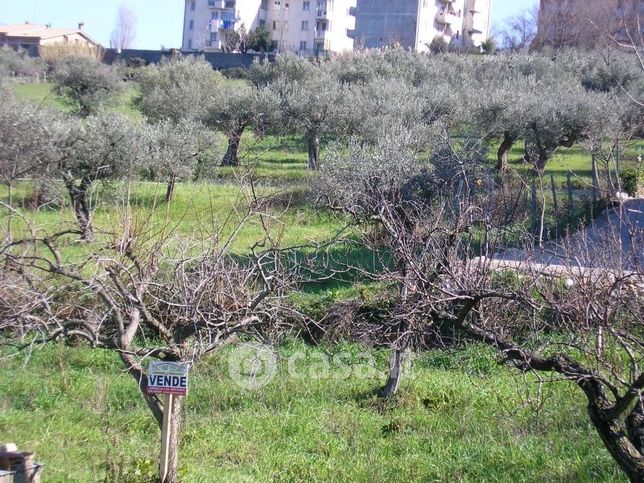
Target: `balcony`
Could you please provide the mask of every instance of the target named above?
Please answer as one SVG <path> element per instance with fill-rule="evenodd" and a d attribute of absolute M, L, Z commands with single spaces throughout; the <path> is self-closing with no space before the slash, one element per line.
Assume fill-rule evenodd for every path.
<path fill-rule="evenodd" d="M 455 26 L 459 25 L 462 21 L 462 19 L 454 13 L 445 11 L 439 11 L 436 16 L 436 22 L 440 24 Z"/>
<path fill-rule="evenodd" d="M 229 19 L 225 20 L 222 20 L 221 23 L 220 30 L 233 31 L 235 28 L 235 20 Z"/>
<path fill-rule="evenodd" d="M 327 19 L 329 18 L 327 9 L 326 8 L 324 9 L 320 9 L 316 10 L 316 19 Z"/>
<path fill-rule="evenodd" d="M 217 32 L 221 29 L 223 24 L 223 20 L 219 19 L 213 19 L 209 21 L 209 31 L 212 32 Z"/>

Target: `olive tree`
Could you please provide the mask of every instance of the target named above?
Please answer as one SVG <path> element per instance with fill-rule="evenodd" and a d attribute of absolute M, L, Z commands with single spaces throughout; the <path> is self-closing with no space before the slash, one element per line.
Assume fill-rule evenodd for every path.
<path fill-rule="evenodd" d="M 76 56 L 61 58 L 54 63 L 53 70 L 53 77 L 56 91 L 65 97 L 74 110 L 81 116 L 86 117 L 97 112 L 104 105 L 115 97 L 124 87 L 116 69 L 89 57 Z"/>
<path fill-rule="evenodd" d="M 62 121 L 57 124 L 55 138 L 56 162 L 48 171 L 48 175 L 60 178 L 66 187 L 80 230 L 82 240 L 93 240 L 92 213 L 90 198 L 91 190 L 97 182 L 124 178 L 127 175 L 132 175 L 137 164 L 145 163 L 147 153 L 142 144 L 143 137 L 138 126 L 124 116 L 111 113 L 102 113 L 85 119 L 80 122 L 73 120 Z"/>
<path fill-rule="evenodd" d="M 344 102 L 344 89 L 337 79 L 324 68 L 318 68 L 300 80 L 295 80 L 283 77 L 277 80 L 271 87 L 276 90 L 280 97 L 282 124 L 290 130 L 303 134 L 308 148 L 308 169 L 317 170 L 320 164 L 320 147 L 321 137 L 337 128 L 338 109 Z"/>
<path fill-rule="evenodd" d="M 204 58 L 190 57 L 184 57 L 164 58 L 159 65 L 151 65 L 142 70 L 139 80 L 140 93 L 135 102 L 149 122 L 155 122 L 168 119 L 176 123 L 182 120 L 188 120 L 201 121 L 205 116 L 213 96 L 223 86 L 221 77 Z"/>
<path fill-rule="evenodd" d="M 54 134 L 51 124 L 56 122 L 56 113 L 48 111 L 30 103 L 18 101 L 12 94 L 7 86 L 0 86 L 0 180 L 7 188 L 7 202 L 5 207 L 9 212 L 7 218 L 7 236 L 12 237 L 12 220 L 14 213 L 13 193 L 15 184 L 19 179 L 41 174 L 47 171 L 56 158 L 51 139 Z"/>
<path fill-rule="evenodd" d="M 13 77 L 24 77 L 39 78 L 43 73 L 43 66 L 41 62 L 29 56 L 27 51 L 21 50 L 17 51 L 9 47 L 0 47 L 0 75 L 7 75 Z"/>
<path fill-rule="evenodd" d="M 172 201 L 174 194 L 176 181 L 193 177 L 197 167 L 199 156 L 205 150 L 212 148 L 214 141 L 201 124 L 185 120 L 175 123 L 169 119 L 143 128 L 143 137 L 140 141 L 146 151 L 145 156 L 147 160 L 146 170 L 153 178 L 165 180 L 167 185 L 165 200 L 168 204 Z"/>
<path fill-rule="evenodd" d="M 375 145 L 366 145 L 357 141 L 330 150 L 321 166 L 318 190 L 331 207 L 346 213 L 355 222 L 357 231 L 363 234 L 361 240 L 381 261 L 382 270 L 368 273 L 368 277 L 392 288 L 388 297 L 391 301 L 383 325 L 379 328 L 392 350 L 389 378 L 380 391 L 381 397 L 390 397 L 398 390 L 403 376 L 404 359 L 411 348 L 418 347 L 425 334 L 434 326 L 445 321 L 465 318 L 470 312 L 462 310 L 462 303 L 470 297 L 470 292 L 460 292 L 460 284 L 449 286 L 447 281 L 456 279 L 465 264 L 465 258 L 473 254 L 472 231 L 476 225 L 492 226 L 495 208 L 490 197 L 478 192 L 474 180 L 484 178 L 485 155 L 470 146 L 455 147 L 440 130 L 433 138 L 431 159 L 418 150 L 419 141 L 403 129 L 397 129 L 398 134 L 384 137 Z M 491 291 L 484 296 L 496 296 L 496 292 Z"/>
<path fill-rule="evenodd" d="M 261 134 L 269 125 L 275 125 L 279 104 L 273 90 L 246 85 L 238 86 L 230 85 L 218 91 L 211 100 L 205 120 L 208 126 L 225 134 L 227 138 L 228 146 L 225 154 L 220 164 L 224 166 L 239 166 L 239 150 L 242 136 L 247 127 L 252 127 Z"/>

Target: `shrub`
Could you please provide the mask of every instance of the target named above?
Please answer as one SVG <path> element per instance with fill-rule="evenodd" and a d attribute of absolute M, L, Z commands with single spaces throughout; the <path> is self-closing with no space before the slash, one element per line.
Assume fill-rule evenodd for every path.
<path fill-rule="evenodd" d="M 85 117 L 98 111 L 102 105 L 116 94 L 123 89 L 123 84 L 115 68 L 108 66 L 88 57 L 66 57 L 58 60 L 54 66 L 54 78 L 57 93 L 62 94 L 81 116 Z"/>
<path fill-rule="evenodd" d="M 39 77 L 43 71 L 42 65 L 38 60 L 31 58 L 25 50 L 19 50 L 17 51 L 8 47 L 2 47 L 0 50 L 0 75 L 2 74 L 17 77 Z"/>
<path fill-rule="evenodd" d="M 622 182 L 623 190 L 631 196 L 637 196 L 644 188 L 644 174 L 641 170 L 630 168 L 623 171 L 620 176 Z"/>

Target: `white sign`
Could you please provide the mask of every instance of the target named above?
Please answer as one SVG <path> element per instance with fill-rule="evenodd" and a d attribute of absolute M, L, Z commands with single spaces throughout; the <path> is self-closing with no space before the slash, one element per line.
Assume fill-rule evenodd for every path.
<path fill-rule="evenodd" d="M 190 367 L 190 363 L 185 362 L 151 361 L 148 370 L 148 386 L 147 390 L 148 394 L 169 394 L 182 396 L 186 396 L 188 391 L 188 374 Z"/>

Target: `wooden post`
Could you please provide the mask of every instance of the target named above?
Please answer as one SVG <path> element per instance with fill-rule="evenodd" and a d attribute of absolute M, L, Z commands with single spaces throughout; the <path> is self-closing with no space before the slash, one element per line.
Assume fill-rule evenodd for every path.
<path fill-rule="evenodd" d="M 616 164 L 616 173 L 617 177 L 618 191 L 622 192 L 621 177 L 620 179 L 621 171 L 621 161 L 620 157 L 619 138 L 616 141 L 616 152 L 615 156 Z"/>
<path fill-rule="evenodd" d="M 568 202 L 569 218 L 573 218 L 572 217 L 574 213 L 574 206 L 572 189 L 571 176 L 572 174 L 569 170 L 566 175 L 567 188 L 568 196 Z"/>
<path fill-rule="evenodd" d="M 597 171 L 596 158 L 594 153 L 591 157 L 592 167 L 592 181 L 593 185 L 592 198 L 593 205 L 596 203 L 599 189 L 598 182 L 598 175 Z"/>
<path fill-rule="evenodd" d="M 553 197 L 554 210 L 555 214 L 556 215 L 558 211 L 558 203 L 557 198 L 555 181 L 554 176 L 553 174 L 550 175 L 551 183 L 551 189 Z"/>
<path fill-rule="evenodd" d="M 174 406 L 174 394 L 165 394 L 164 410 L 164 414 L 162 427 L 161 444 L 160 471 L 160 482 L 165 483 L 168 474 L 169 450 L 169 446 L 171 433 L 170 428 L 170 423 Z"/>

